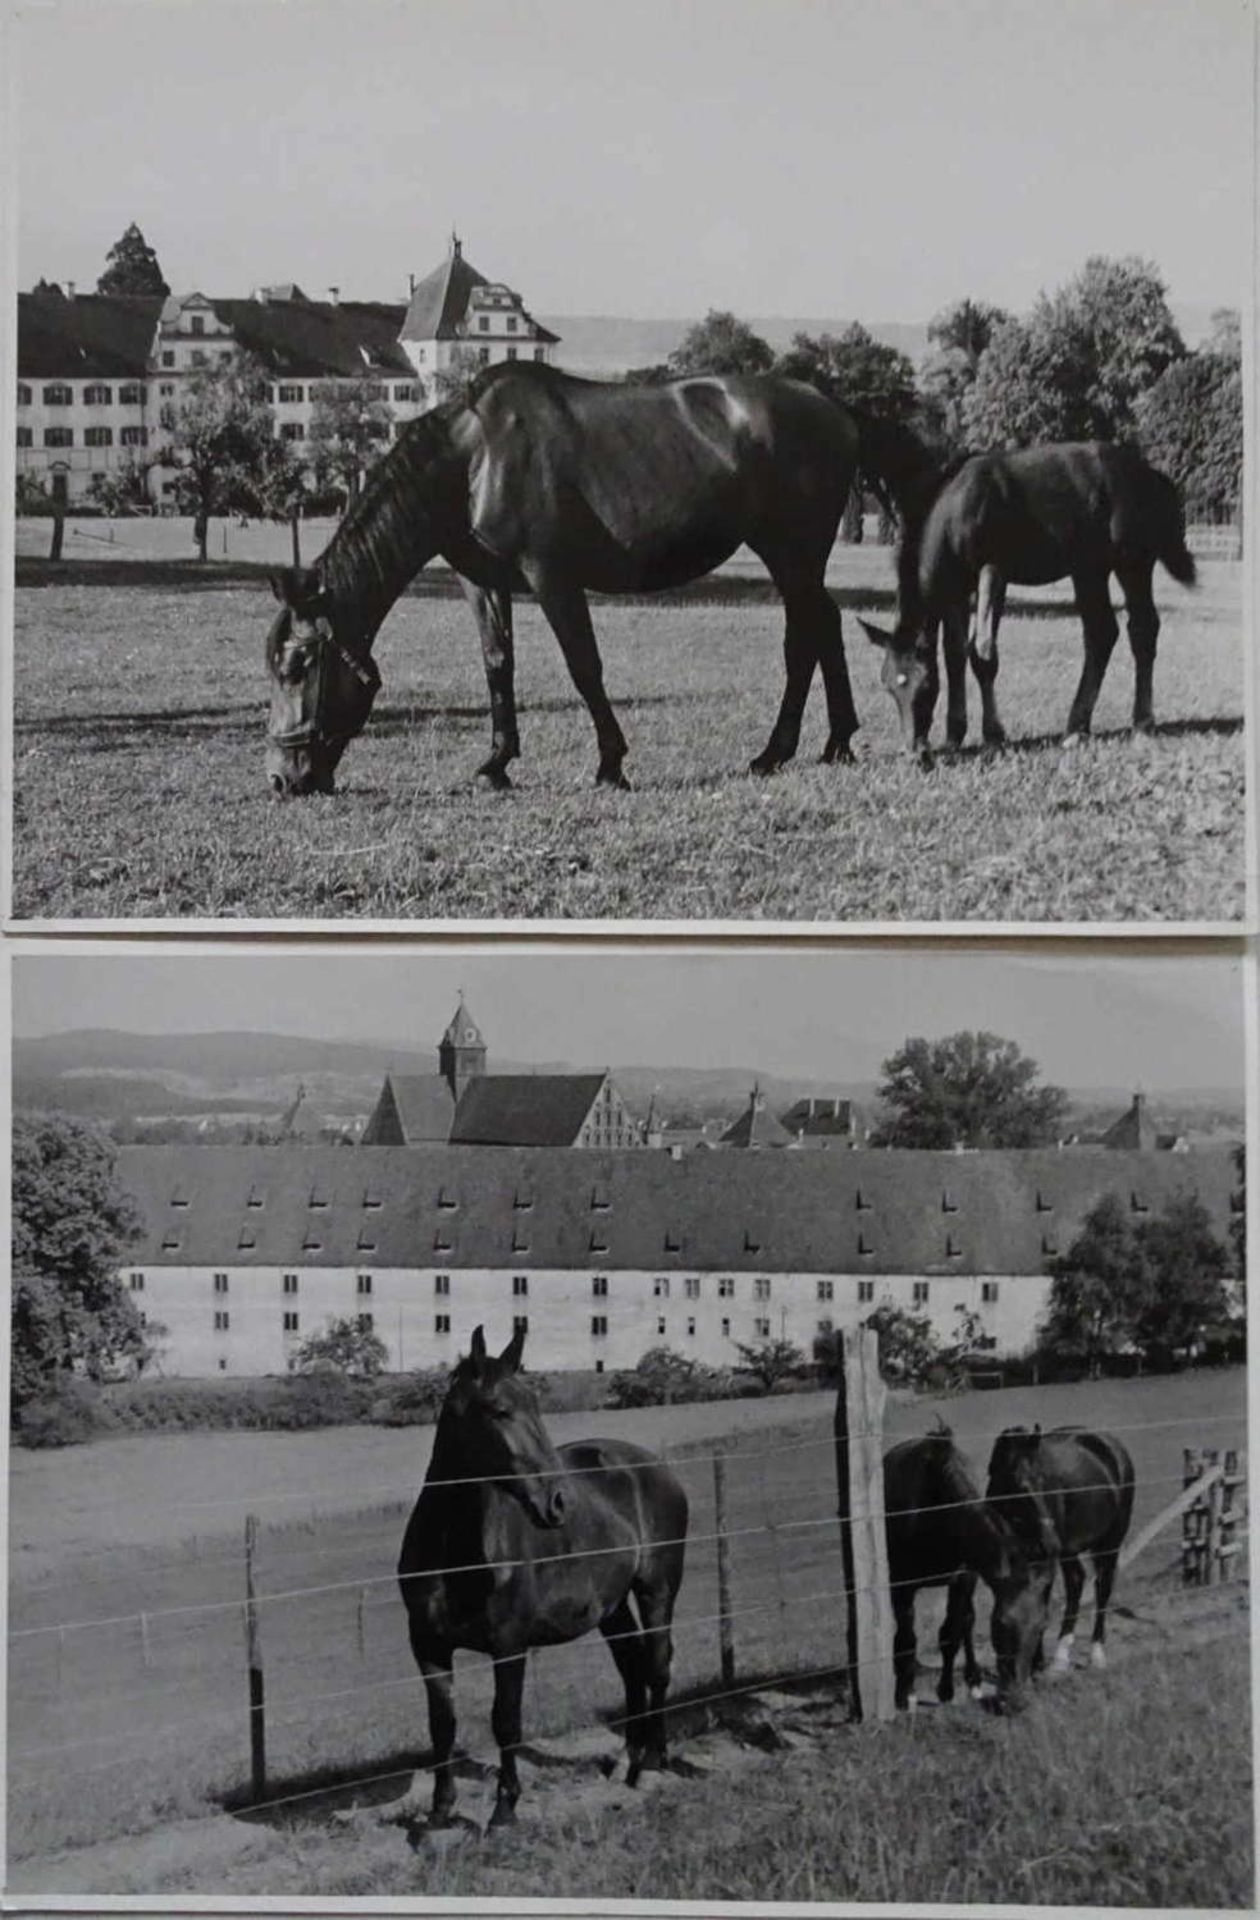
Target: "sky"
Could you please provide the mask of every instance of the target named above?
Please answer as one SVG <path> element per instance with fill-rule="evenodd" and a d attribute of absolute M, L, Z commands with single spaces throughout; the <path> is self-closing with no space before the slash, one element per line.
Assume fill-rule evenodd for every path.
<path fill-rule="evenodd" d="M 1122 956 L 1081 941 L 1073 952 L 1049 946 L 1034 955 L 1008 950 L 862 947 L 711 952 L 633 948 L 472 952 L 292 947 L 210 952 L 203 943 L 180 955 L 134 948 L 85 954 L 49 949 L 13 960 L 12 1029 L 20 1037 L 94 1026 L 146 1032 L 263 1031 L 434 1048 L 463 990 L 494 1059 L 584 1066 L 749 1067 L 787 1078 L 867 1080 L 905 1037 L 984 1028 L 1016 1041 L 1054 1082 L 1076 1088 L 1241 1088 L 1243 1076 L 1242 963 L 1230 955 L 1129 949 Z"/>
<path fill-rule="evenodd" d="M 68 0 L 0 0 L 10 10 L 20 75 L 18 277 L 95 285 L 111 243 L 137 220 L 176 290 L 240 295 L 261 284 L 296 280 L 311 297 L 396 298 L 443 257 L 453 224 L 480 271 L 515 286 L 535 313 L 690 318 L 720 306 L 748 315 L 920 321 L 963 294 L 1022 310 L 1097 253 L 1153 258 L 1177 303 L 1239 304 L 1245 294 L 1251 235 L 1252 10 L 1248 0 L 632 0 Z"/>

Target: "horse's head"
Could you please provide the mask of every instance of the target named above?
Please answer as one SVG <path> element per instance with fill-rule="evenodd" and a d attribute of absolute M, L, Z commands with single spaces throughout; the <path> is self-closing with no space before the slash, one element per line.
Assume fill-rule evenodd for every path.
<path fill-rule="evenodd" d="M 881 683 L 893 698 L 900 720 L 903 742 L 907 749 L 920 754 L 926 749 L 939 690 L 939 676 L 936 647 L 923 632 L 899 627 L 891 633 L 862 619 L 861 624 L 870 640 L 882 652 Z"/>
<path fill-rule="evenodd" d="M 475 1329 L 469 1355 L 455 1368 L 441 1416 L 460 1463 L 460 1478 L 493 1480 L 518 1499 L 541 1527 L 556 1528 L 563 1522 L 567 1506 L 564 1469 L 543 1426 L 536 1394 L 520 1373 L 525 1331 L 521 1326 L 499 1356 L 488 1355 L 481 1327 Z"/>
<path fill-rule="evenodd" d="M 280 796 L 333 792 L 335 769 L 349 740 L 364 728 L 381 678 L 369 652 L 354 650 L 347 635 L 338 632 L 333 607 L 316 571 L 291 569 L 272 577 L 272 590 L 281 606 L 267 637 L 265 659 L 272 685 L 267 748 L 267 775 L 273 791 Z"/>
<path fill-rule="evenodd" d="M 994 1598 L 991 1622 L 991 1639 L 997 1663 L 998 1703 L 1007 1711 L 1021 1710 L 1045 1628 L 1050 1593 L 1054 1576 L 1054 1562 L 1031 1562 L 1011 1537 L 997 1568 L 989 1576 Z"/>

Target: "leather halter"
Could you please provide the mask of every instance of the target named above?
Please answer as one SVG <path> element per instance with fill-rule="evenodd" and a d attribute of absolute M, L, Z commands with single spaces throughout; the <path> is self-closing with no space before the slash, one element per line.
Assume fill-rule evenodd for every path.
<path fill-rule="evenodd" d="M 380 689 L 381 675 L 370 654 L 362 661 L 333 636 L 327 622 L 314 626 L 311 644 L 314 656 L 313 665 L 304 679 L 312 683 L 311 715 L 290 728 L 280 730 L 268 729 L 268 738 L 272 744 L 282 747 L 295 747 L 322 744 L 330 745 L 353 737 L 359 729 L 345 728 L 333 730 L 320 722 L 326 687 L 326 666 L 329 653 L 334 653 L 372 696 Z"/>

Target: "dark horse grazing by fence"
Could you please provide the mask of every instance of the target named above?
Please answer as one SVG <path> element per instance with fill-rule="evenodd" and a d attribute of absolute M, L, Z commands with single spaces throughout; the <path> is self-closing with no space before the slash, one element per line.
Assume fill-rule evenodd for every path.
<path fill-rule="evenodd" d="M 884 1457 L 884 1489 L 889 1572 L 895 1627 L 894 1650 L 897 1706 L 906 1707 L 913 1699 L 916 1667 L 915 1600 L 921 1589 L 947 1586 L 947 1612 L 938 1638 L 943 1664 L 937 1691 L 942 1703 L 954 1698 L 953 1665 L 960 1646 L 963 1650 L 965 1683 L 976 1695 L 982 1679 L 973 1648 L 974 1592 L 977 1575 L 985 1580 L 994 1595 L 991 1634 L 998 1669 L 999 1699 L 1018 1707 L 1041 1638 L 1049 1580 L 1045 1570 L 1029 1558 L 1011 1528 L 984 1501 L 947 1427 L 894 1445 Z"/>
<path fill-rule="evenodd" d="M 1116 1573 L 1117 1557 L 1131 1523 L 1136 1476 L 1129 1452 L 1115 1436 L 1074 1427 L 1047 1431 L 1011 1428 L 997 1436 L 990 1460 L 987 1499 L 998 1503 L 1027 1550 L 1063 1565 L 1065 1606 L 1054 1663 L 1057 1670 L 1068 1668 L 1086 1571 L 1081 1556 L 1090 1554 L 1095 1575 L 1095 1613 L 1091 1650 L 1091 1664 L 1103 1668 L 1106 1612 Z"/>
<path fill-rule="evenodd" d="M 939 688 L 936 639 L 943 627 L 947 682 L 947 736 L 950 746 L 960 746 L 966 734 L 966 663 L 968 655 L 981 692 L 983 740 L 994 745 L 1006 738 L 997 711 L 998 634 L 1008 583 L 1038 586 L 1071 576 L 1084 632 L 1084 664 L 1067 723 L 1068 739 L 1088 734 L 1097 697 L 1119 630 L 1108 585 L 1113 572 L 1123 590 L 1135 675 L 1133 726 L 1146 731 L 1153 727 L 1152 678 L 1160 622 L 1151 589 L 1157 559 L 1179 583 L 1193 586 L 1197 569 L 1185 545 L 1183 508 L 1176 487 L 1130 447 L 1094 441 L 974 455 L 947 470 L 925 506 L 907 521 L 898 559 L 899 609 L 897 630 L 891 635 L 863 621 L 869 637 L 885 651 L 881 677 L 899 709 L 904 740 L 917 751 L 926 748 Z M 974 622 L 970 619 L 971 595 L 977 595 Z"/>
<path fill-rule="evenodd" d="M 597 1627 L 604 1634 L 625 1688 L 629 1782 L 665 1759 L 664 1707 L 672 1658 L 671 1621 L 683 1570 L 688 1511 L 685 1493 L 673 1473 L 649 1452 L 625 1441 L 593 1440 L 553 1447 L 542 1424 L 535 1393 L 519 1373 L 525 1331 L 519 1328 L 502 1355 L 491 1357 L 478 1327 L 468 1356 L 457 1365 L 441 1410 L 428 1475 L 406 1528 L 398 1569 L 413 1651 L 427 1691 L 435 1769 L 432 1823 L 450 1824 L 455 1807 L 453 1657 L 456 1647 L 483 1652 L 494 1658 L 493 1732 L 501 1754 L 492 1827 L 511 1823 L 520 1791 L 517 1766 L 526 1657 L 529 1648 L 572 1641 Z"/>
<path fill-rule="evenodd" d="M 858 463 L 875 481 L 889 430 L 865 422 L 806 385 L 770 376 L 689 378 L 661 386 L 631 387 L 580 381 L 543 366 L 512 363 L 480 375 L 466 400 L 452 400 L 405 426 L 313 568 L 276 575 L 272 587 L 283 606 L 268 635 L 266 658 L 272 684 L 267 772 L 276 793 L 329 792 L 345 745 L 363 728 L 381 681 L 370 651 L 384 616 L 416 572 L 439 553 L 459 575 L 480 629 L 492 719 L 492 748 L 478 775 L 497 787 L 508 786 L 507 765 L 518 756 L 511 595 L 533 590 L 595 724 L 599 783 L 622 787 L 626 743 L 605 691 L 586 592 L 641 592 L 676 587 L 711 571 L 745 542 L 760 556 L 783 599 L 786 617 L 784 694 L 772 732 L 751 770 L 769 774 L 794 756 L 814 668 L 821 665 L 830 724 L 823 759 L 845 759 L 857 727 L 837 607 L 823 583 L 827 560 Z"/>

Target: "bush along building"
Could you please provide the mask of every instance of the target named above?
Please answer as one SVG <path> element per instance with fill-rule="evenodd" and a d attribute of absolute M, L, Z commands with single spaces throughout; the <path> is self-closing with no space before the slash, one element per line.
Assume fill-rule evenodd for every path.
<path fill-rule="evenodd" d="M 294 283 L 261 287 L 248 298 L 208 296 L 198 291 L 165 295 L 103 295 L 45 283 L 18 298 L 16 471 L 72 505 L 88 499 L 94 475 L 146 468 L 149 497 L 159 506 L 172 492 L 172 472 L 161 459 L 188 375 L 245 352 L 267 372 L 277 435 L 298 444 L 308 439 L 316 391 L 321 385 L 365 381 L 391 414 L 390 435 L 444 398 L 446 376 L 511 359 L 549 362 L 558 337 L 537 323 L 512 288 L 489 280 L 467 261 L 454 234 L 446 261 L 415 283 L 406 304 L 343 301 L 332 287 L 328 299 L 311 299 Z"/>
<path fill-rule="evenodd" d="M 975 1313 L 996 1356 L 1028 1348 L 1049 1297 L 1048 1263 L 1068 1247 L 1094 1202 L 1113 1192 L 1135 1216 L 1158 1212 L 1174 1195 L 1196 1192 L 1224 1239 L 1236 1177 L 1226 1148 L 1177 1153 L 1097 1147 L 1001 1152 L 656 1152 L 567 1145 L 453 1145 L 428 1143 L 350 1147 L 125 1147 L 118 1174 L 141 1208 L 146 1234 L 129 1255 L 123 1281 L 151 1326 L 160 1322 L 159 1362 L 169 1375 L 281 1373 L 302 1340 L 335 1317 L 360 1316 L 384 1342 L 395 1370 L 453 1361 L 481 1323 L 493 1345 L 525 1321 L 533 1367 L 620 1369 L 661 1343 L 709 1365 L 737 1362 L 737 1344 L 784 1336 L 808 1352 L 816 1334 L 859 1322 L 884 1299 L 926 1316 L 942 1341 L 957 1337 L 960 1310 Z"/>

